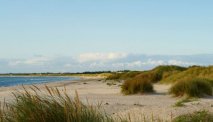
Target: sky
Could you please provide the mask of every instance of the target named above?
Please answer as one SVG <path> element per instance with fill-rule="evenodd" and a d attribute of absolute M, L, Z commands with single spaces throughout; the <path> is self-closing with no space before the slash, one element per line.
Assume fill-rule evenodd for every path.
<path fill-rule="evenodd" d="M 201 59 L 212 59 L 213 49 L 213 15 L 212 0 L 133 0 L 109 0 L 105 1 L 91 0 L 23 0 L 0 0 L 0 73 L 11 72 L 47 72 L 47 71 L 60 72 L 71 71 L 69 72 L 102 70 L 119 70 L 124 68 L 142 70 L 160 64 L 170 64 L 189 65 L 193 64 L 208 65 L 212 64 L 211 60 L 205 61 Z M 131 67 L 134 63 L 139 65 Z M 189 61 L 190 56 L 193 60 Z"/>

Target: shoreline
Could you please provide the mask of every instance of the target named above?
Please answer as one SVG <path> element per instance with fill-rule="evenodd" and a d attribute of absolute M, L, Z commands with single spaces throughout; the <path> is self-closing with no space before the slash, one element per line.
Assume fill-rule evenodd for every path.
<path fill-rule="evenodd" d="M 110 85 L 112 86 L 107 85 L 104 79 L 99 77 L 94 77 L 92 78 L 83 78 L 79 80 L 73 81 L 65 81 L 48 83 L 40 84 L 36 84 L 37 87 L 42 90 L 45 90 L 45 84 L 49 87 L 57 87 L 62 92 L 65 88 L 68 95 L 73 98 L 75 95 L 75 91 L 77 91 L 80 99 L 83 103 L 90 104 L 95 105 L 102 104 L 102 109 L 108 114 L 114 116 L 119 116 L 126 117 L 130 115 L 133 118 L 140 118 L 142 114 L 147 117 L 152 117 L 153 114 L 155 118 L 161 118 L 165 120 L 170 120 L 172 115 L 173 118 L 179 115 L 190 113 L 196 111 L 206 109 L 213 113 L 213 107 L 210 106 L 213 105 L 213 97 L 209 98 L 201 98 L 198 100 L 187 103 L 182 107 L 175 107 L 173 106 L 176 102 L 180 100 L 180 98 L 176 98 L 169 95 L 167 93 L 170 86 L 163 84 L 154 84 L 155 89 L 156 93 L 152 94 L 148 94 L 142 95 L 138 94 L 134 95 L 125 95 L 121 94 L 120 89 L 120 83 L 116 83 L 116 85 Z M 14 87 L 10 87 L 0 88 L 0 100 L 2 103 L 5 99 L 7 102 L 12 100 L 11 94 L 15 89 L 22 90 L 22 86 L 12 86 Z M 33 85 L 25 85 L 26 89 Z"/>
<path fill-rule="evenodd" d="M 9 77 L 7 78 L 12 77 L 12 78 L 17 77 L 19 78 L 22 77 L 24 78 L 25 77 L 29 78 L 33 77 L 31 78 L 36 77 L 59 77 L 70 78 L 68 77 L 72 78 L 76 78 L 78 79 L 68 80 L 63 80 L 59 81 L 61 80 L 55 81 L 47 81 L 35 83 L 29 84 L 20 84 L 14 85 L 4 86 L 0 86 L 0 90 L 1 88 L 14 87 L 24 86 L 39 85 L 43 85 L 54 84 L 58 84 L 66 82 L 81 82 L 83 80 L 87 80 L 91 79 L 89 80 L 93 79 L 91 80 L 98 79 L 104 79 L 104 77 L 100 76 L 95 77 L 93 76 L 0 76 L 0 78 L 3 77 Z"/>

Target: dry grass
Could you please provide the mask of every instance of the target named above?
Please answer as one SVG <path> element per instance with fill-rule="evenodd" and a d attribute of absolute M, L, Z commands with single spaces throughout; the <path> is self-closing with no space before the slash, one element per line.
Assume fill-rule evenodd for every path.
<path fill-rule="evenodd" d="M 176 83 L 171 87 L 170 92 L 172 94 L 176 96 L 183 96 L 185 95 L 189 97 L 201 97 L 205 95 L 212 95 L 212 87 L 209 81 L 210 80 L 202 79 L 193 79 L 191 80 L 181 81 Z"/>
<path fill-rule="evenodd" d="M 136 118 L 136 116 L 119 116 L 112 117 L 108 115 L 101 110 L 100 109 L 100 105 L 92 106 L 94 105 L 86 105 L 81 102 L 77 93 L 73 99 L 67 93 L 65 88 L 64 91 L 60 91 L 56 88 L 50 88 L 46 87 L 46 92 L 42 91 L 36 87 L 33 87 L 29 90 L 23 89 L 25 90 L 21 92 L 17 91 L 14 95 L 14 102 L 1 104 L 0 115 L 0 121 L 3 122 L 131 122 L 135 120 L 142 122 L 147 122 L 151 121 L 164 122 L 163 119 L 154 117 L 154 114 L 151 118 L 147 117 L 140 113 L 134 113 L 142 116 L 140 118 Z M 197 115 L 193 115 L 193 118 L 205 118 L 201 120 L 204 120 L 207 118 L 211 120 L 212 114 L 202 112 Z M 189 120 L 184 117 L 178 117 L 182 119 L 176 118 L 173 122 L 181 122 L 179 120 Z M 193 121 L 194 119 L 189 118 Z M 201 122 L 206 122 L 205 120 Z M 171 117 L 172 119 L 172 114 Z"/>
<path fill-rule="evenodd" d="M 198 66 L 192 66 L 194 67 L 190 67 L 186 70 L 178 73 L 176 73 L 166 78 L 162 79 L 162 81 L 160 82 L 165 83 L 173 83 L 185 80 L 190 80 L 194 78 L 199 78 L 213 80 L 213 66 L 204 67 Z"/>
<path fill-rule="evenodd" d="M 163 66 L 159 66 L 151 70 L 145 71 L 133 71 L 121 72 L 117 72 L 113 73 L 106 78 L 106 80 L 128 80 L 133 78 L 142 76 L 143 77 L 144 75 L 149 76 L 150 80 L 150 81 L 155 82 L 157 82 L 174 74 L 178 73 L 187 69 L 188 68 L 178 66 L 170 65 L 161 65 Z"/>
<path fill-rule="evenodd" d="M 136 71 L 131 71 L 129 72 L 123 72 L 121 73 L 117 72 L 113 73 L 106 78 L 106 80 L 125 80 L 133 78 L 142 72 Z"/>
<path fill-rule="evenodd" d="M 213 122 L 213 113 L 211 113 L 207 111 L 203 110 L 205 111 L 198 111 L 191 114 L 182 115 L 178 117 L 177 117 L 171 122 Z"/>
<path fill-rule="evenodd" d="M 149 93 L 153 92 L 153 86 L 151 82 L 144 78 L 145 79 L 137 78 L 132 78 L 134 79 L 126 80 L 121 87 L 122 89 L 122 93 L 127 95 L 130 94 L 135 94 L 140 93 L 144 94 L 145 93 Z"/>
<path fill-rule="evenodd" d="M 113 122 L 113 119 L 102 112 L 97 108 L 92 106 L 93 105 L 85 105 L 81 102 L 80 101 L 77 92 L 75 97 L 76 98 L 72 99 L 65 93 L 67 92 L 60 92 L 56 87 L 55 89 L 46 87 L 47 93 L 49 94 L 44 94 L 36 87 L 31 88 L 31 90 L 26 90 L 25 88 L 24 92 L 20 92 L 14 93 L 14 95 L 15 99 L 13 103 L 4 103 L 2 108 L 0 111 L 0 118 L 1 122 Z"/>
<path fill-rule="evenodd" d="M 164 78 L 168 77 L 173 74 L 182 71 L 183 71 L 187 68 L 176 66 L 170 65 L 172 66 L 159 66 L 153 69 L 153 70 L 141 72 L 134 73 L 135 72 L 129 72 L 128 71 L 129 75 L 126 74 L 128 73 L 122 74 L 112 75 L 111 79 L 113 77 L 116 79 L 124 78 L 126 79 L 123 84 L 121 88 L 122 88 L 122 93 L 127 94 L 147 93 L 153 92 L 153 88 L 152 83 L 154 83 L 158 82 Z M 130 75 L 131 73 L 133 74 L 131 75 Z"/>

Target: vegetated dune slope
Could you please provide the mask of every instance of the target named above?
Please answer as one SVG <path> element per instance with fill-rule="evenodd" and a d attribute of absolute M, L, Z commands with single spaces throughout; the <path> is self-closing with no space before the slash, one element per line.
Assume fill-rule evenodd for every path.
<path fill-rule="evenodd" d="M 205 67 L 197 66 L 193 66 L 195 67 L 190 67 L 186 70 L 172 75 L 168 77 L 161 80 L 162 83 L 171 83 L 185 80 L 189 80 L 193 78 L 202 78 L 206 79 L 213 80 L 213 66 Z"/>

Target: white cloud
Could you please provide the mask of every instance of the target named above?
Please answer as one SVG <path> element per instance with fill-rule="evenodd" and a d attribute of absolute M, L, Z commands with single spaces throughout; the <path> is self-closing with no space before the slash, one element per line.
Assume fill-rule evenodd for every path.
<path fill-rule="evenodd" d="M 64 67 L 69 68 L 73 67 L 73 65 L 71 64 L 65 64 Z"/>
<path fill-rule="evenodd" d="M 157 60 L 149 59 L 145 62 L 143 62 L 143 65 L 155 65 L 153 66 L 160 65 L 164 65 L 166 63 L 162 60 Z"/>
<path fill-rule="evenodd" d="M 135 62 L 127 63 L 127 67 L 141 67 L 143 63 L 140 61 L 133 61 Z"/>
<path fill-rule="evenodd" d="M 178 60 L 157 60 L 149 59 L 145 61 L 140 61 L 140 60 L 129 62 L 124 62 L 114 63 L 113 62 L 112 67 L 120 68 L 133 69 L 131 68 L 135 69 L 135 68 L 139 69 L 143 69 L 145 67 L 150 66 L 152 67 L 162 65 L 174 65 L 187 66 L 196 64 L 197 63 L 186 62 Z"/>
<path fill-rule="evenodd" d="M 77 58 L 78 61 L 82 63 L 86 62 L 90 62 L 101 61 L 106 62 L 115 60 L 120 59 L 127 57 L 127 54 L 125 53 L 83 53 L 85 54 L 80 54 Z"/>
<path fill-rule="evenodd" d="M 104 62 L 98 62 L 100 63 L 96 62 L 93 62 L 95 63 L 91 63 L 89 66 L 89 68 L 96 68 L 100 67 L 98 68 L 102 67 L 106 67 L 108 65 L 103 63 Z"/>
<path fill-rule="evenodd" d="M 37 57 L 35 58 L 29 59 L 24 62 L 25 64 L 34 65 L 41 65 L 45 64 L 45 63 L 50 61 L 52 59 L 45 57 Z"/>
<path fill-rule="evenodd" d="M 39 57 L 35 57 L 27 59 L 17 60 L 13 60 L 8 63 L 9 66 L 13 66 L 24 65 L 36 65 L 36 66 L 40 65 L 44 65 L 53 59 L 47 57 L 41 56 L 37 56 Z"/>
<path fill-rule="evenodd" d="M 10 66 L 16 66 L 22 63 L 22 61 L 18 60 L 12 60 L 14 61 L 9 61 L 8 64 Z"/>
<path fill-rule="evenodd" d="M 190 62 L 186 62 L 178 60 L 169 60 L 168 63 L 168 65 L 177 65 L 186 66 L 191 65 L 195 65 L 197 63 Z"/>
<path fill-rule="evenodd" d="M 64 56 L 64 57 L 57 56 L 53 57 L 41 56 L 36 56 L 26 59 L 0 59 L 0 66 L 2 71 L 0 71 L 1 72 L 56 72 L 65 71 L 76 72 L 89 71 L 112 70 L 121 70 L 125 69 L 134 70 L 139 70 L 150 69 L 156 66 L 161 65 L 178 65 L 182 66 L 197 65 L 208 65 L 213 64 L 213 55 L 199 56 L 157 56 L 159 55 L 154 56 L 138 55 L 122 53 L 85 53 L 83 54 L 78 55 L 80 56 L 72 57 L 73 56 L 69 57 Z"/>

